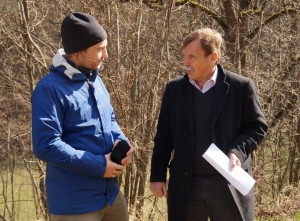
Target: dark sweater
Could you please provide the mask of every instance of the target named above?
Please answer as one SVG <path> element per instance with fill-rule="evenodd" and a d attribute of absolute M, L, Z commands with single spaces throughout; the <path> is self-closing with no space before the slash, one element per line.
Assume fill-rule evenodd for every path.
<path fill-rule="evenodd" d="M 195 88 L 194 89 L 194 122 L 195 134 L 194 139 L 195 143 L 194 152 L 194 164 L 193 175 L 206 175 L 219 173 L 202 157 L 203 154 L 208 148 L 212 142 L 212 108 L 215 86 L 205 93 L 203 93 Z"/>

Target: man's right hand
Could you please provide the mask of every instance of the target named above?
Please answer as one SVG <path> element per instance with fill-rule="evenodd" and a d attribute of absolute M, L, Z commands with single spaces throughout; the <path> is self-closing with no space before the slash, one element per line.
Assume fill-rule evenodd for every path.
<path fill-rule="evenodd" d="M 122 171 L 124 168 L 124 166 L 117 164 L 112 161 L 111 160 L 110 155 L 111 153 L 105 155 L 107 163 L 105 172 L 103 177 L 108 178 L 113 178 L 122 173 Z"/>
<path fill-rule="evenodd" d="M 167 187 L 165 182 L 154 182 L 150 183 L 150 189 L 155 196 L 158 197 L 165 197 L 166 199 L 167 195 Z"/>

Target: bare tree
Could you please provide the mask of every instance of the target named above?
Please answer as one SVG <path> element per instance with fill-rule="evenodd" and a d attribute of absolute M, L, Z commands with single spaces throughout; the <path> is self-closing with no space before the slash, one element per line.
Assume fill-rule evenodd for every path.
<path fill-rule="evenodd" d="M 257 85 L 262 103 L 270 128 L 267 138 L 256 152 L 254 160 L 254 175 L 256 179 L 257 204 L 256 213 L 260 216 L 293 216 L 282 209 L 290 205 L 293 211 L 300 209 L 298 201 L 300 194 L 296 190 L 299 185 L 300 152 L 299 95 L 299 29 L 299 2 L 290 0 L 275 1 L 257 0 L 200 0 L 196 1 L 186 0 L 80 0 L 68 1 L 58 0 L 48 1 L 3 0 L 0 9 L 3 15 L 0 19 L 0 77 L 0 91 L 2 95 L 0 99 L 0 159 L 0 220 L 18 220 L 22 202 L 32 203 L 35 208 L 31 219 L 48 219 L 44 183 L 44 164 L 33 157 L 31 150 L 31 128 L 30 97 L 33 89 L 40 78 L 48 72 L 47 68 L 51 62 L 51 58 L 60 46 L 60 24 L 65 15 L 71 11 L 84 11 L 94 15 L 108 32 L 109 56 L 104 69 L 100 74 L 109 90 L 118 119 L 125 133 L 137 148 L 133 163 L 118 179 L 128 201 L 132 219 L 141 220 L 166 220 L 166 201 L 155 199 L 148 189 L 149 163 L 152 152 L 153 140 L 163 91 L 166 83 L 181 74 L 182 48 L 182 39 L 192 30 L 202 27 L 211 27 L 222 32 L 226 42 L 223 65 L 228 68 L 253 78 Z M 17 195 L 26 179 L 30 184 L 32 198 L 24 198 Z M 22 171 L 21 185 L 18 174 Z"/>

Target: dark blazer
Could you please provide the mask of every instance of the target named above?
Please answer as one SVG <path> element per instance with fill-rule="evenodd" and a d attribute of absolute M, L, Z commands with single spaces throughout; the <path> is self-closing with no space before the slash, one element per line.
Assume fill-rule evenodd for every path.
<path fill-rule="evenodd" d="M 168 195 L 168 221 L 184 221 L 187 202 L 191 188 L 192 180 L 194 144 L 194 136 L 198 136 L 194 133 L 193 122 L 193 87 L 190 87 L 190 83 L 187 75 L 168 82 L 163 97 L 157 128 L 157 132 L 154 141 L 154 146 L 151 165 L 151 171 L 150 182 L 166 182 L 168 168 L 170 168 L 169 174 Z M 266 134 L 268 127 L 261 109 L 257 93 L 253 81 L 240 75 L 224 70 L 218 64 L 218 75 L 215 87 L 212 116 L 213 122 L 211 128 L 206 128 L 212 132 L 213 142 L 226 154 L 233 152 L 238 156 L 242 164 L 242 168 L 251 175 L 251 153 L 255 150 Z M 252 189 L 245 197 L 239 193 L 231 184 L 228 185 L 244 221 L 254 221 L 254 193 Z"/>

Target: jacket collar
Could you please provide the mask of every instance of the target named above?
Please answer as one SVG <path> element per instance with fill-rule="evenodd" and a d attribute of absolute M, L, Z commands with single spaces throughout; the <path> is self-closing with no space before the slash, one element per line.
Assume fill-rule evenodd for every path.
<path fill-rule="evenodd" d="M 72 80 L 77 81 L 87 80 L 87 76 L 79 70 L 68 63 L 65 57 L 64 58 L 65 53 L 63 49 L 59 49 L 55 55 L 52 59 L 52 63 L 53 62 L 50 68 L 50 71 L 58 71 L 63 73 Z M 91 72 L 92 74 L 90 78 L 88 78 L 92 81 L 94 81 L 99 71 L 97 70 L 95 70 Z"/>

